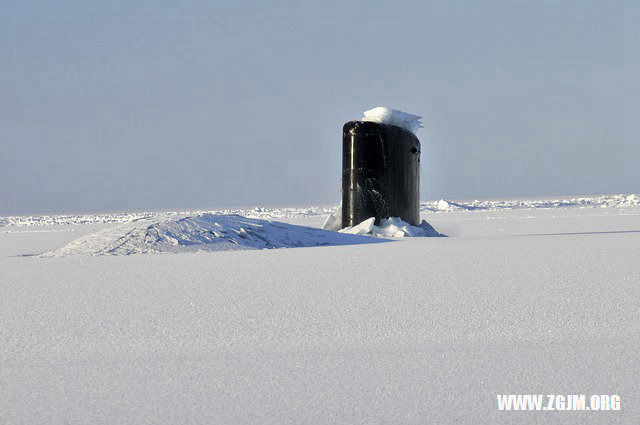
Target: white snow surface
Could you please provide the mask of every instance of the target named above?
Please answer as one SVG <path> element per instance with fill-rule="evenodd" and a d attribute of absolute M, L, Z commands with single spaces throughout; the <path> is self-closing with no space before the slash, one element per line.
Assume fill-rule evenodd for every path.
<path fill-rule="evenodd" d="M 375 107 L 375 108 L 365 111 L 362 120 L 399 126 L 408 130 L 415 134 L 422 126 L 421 121 L 422 117 L 386 107 Z"/>
<path fill-rule="evenodd" d="M 29 255 L 58 250 L 79 237 L 143 220 L 171 220 L 202 213 L 134 213 L 0 217 L 0 424 L 282 423 L 640 423 L 640 208 L 637 195 L 599 195 L 590 197 L 462 201 L 447 200 L 448 208 L 438 210 L 438 200 L 422 203 L 422 217 L 448 238 L 396 238 L 392 242 L 309 247 L 301 249 L 257 249 L 186 253 L 179 255 L 68 255 L 50 258 Z M 497 409 L 496 394 L 619 394 L 621 411 L 572 411 L 502 412 Z M 265 208 L 225 211 L 302 226 L 319 227 L 333 208 Z M 333 233 L 338 236 L 381 242 L 379 238 Z"/>

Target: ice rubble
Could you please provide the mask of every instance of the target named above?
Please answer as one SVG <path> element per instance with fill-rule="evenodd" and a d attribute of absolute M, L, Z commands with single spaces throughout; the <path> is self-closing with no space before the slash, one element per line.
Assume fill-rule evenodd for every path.
<path fill-rule="evenodd" d="M 133 212 L 111 213 L 8 216 L 0 217 L 0 228 L 15 226 L 68 225 L 96 224 L 101 223 L 124 223 L 142 219 L 162 217 L 168 215 L 197 215 L 207 213 L 220 215 L 237 214 L 250 218 L 265 219 L 294 218 L 320 216 L 327 216 L 334 211 L 336 207 L 320 206 L 310 206 L 302 208 L 289 207 L 275 208 L 257 207 L 249 209 L 198 210 L 166 212 Z M 434 213 L 444 213 L 475 210 L 483 211 L 524 210 L 559 208 L 619 208 L 640 207 L 640 196 L 636 194 L 616 194 L 581 197 L 551 198 L 539 198 L 453 201 L 449 200 L 434 200 L 421 202 L 420 207 L 421 212 Z"/>
<path fill-rule="evenodd" d="M 421 121 L 422 117 L 403 112 L 398 110 L 385 107 L 375 107 L 375 108 L 365 111 L 362 121 L 366 121 L 389 124 L 398 126 L 410 131 L 415 134 L 422 126 Z"/>
<path fill-rule="evenodd" d="M 404 221 L 398 217 L 394 217 L 386 219 L 382 219 L 379 226 L 376 226 L 374 216 L 368 219 L 355 226 L 342 228 L 342 203 L 340 203 L 337 209 L 327 217 L 322 227 L 323 229 L 328 230 L 337 231 L 341 233 L 363 235 L 369 235 L 377 237 L 435 237 L 444 236 L 436 231 L 431 225 L 424 220 L 419 226 L 414 226 Z"/>
<path fill-rule="evenodd" d="M 386 219 L 382 219 L 379 226 L 375 225 L 375 218 L 372 217 L 353 227 L 347 227 L 338 231 L 342 233 L 360 235 L 369 235 L 386 238 L 391 237 L 397 238 L 400 237 L 439 237 L 444 236 L 436 231 L 431 225 L 424 220 L 419 226 L 414 226 L 396 217 Z"/>
<path fill-rule="evenodd" d="M 325 230 L 338 231 L 342 228 L 341 224 L 342 220 L 342 203 L 341 201 L 336 210 L 331 212 L 325 221 L 322 227 Z"/>
<path fill-rule="evenodd" d="M 635 194 L 616 194 L 614 195 L 601 195 L 585 197 L 561 198 L 535 198 L 513 199 L 479 200 L 458 201 L 454 202 L 450 200 L 441 199 L 437 201 L 432 201 L 422 202 L 420 206 L 421 211 L 440 212 L 469 211 L 479 210 L 484 211 L 517 210 L 547 209 L 556 208 L 615 208 L 640 207 L 640 197 Z"/>
<path fill-rule="evenodd" d="M 215 215 L 206 213 L 194 216 L 167 215 L 158 217 L 140 219 L 86 235 L 57 250 L 43 254 L 42 257 L 58 257 L 72 255 L 125 255 L 141 253 L 165 252 L 222 251 L 244 249 L 252 249 L 344 245 L 383 242 L 383 240 L 352 234 L 342 234 L 315 228 L 244 217 L 239 215 Z"/>

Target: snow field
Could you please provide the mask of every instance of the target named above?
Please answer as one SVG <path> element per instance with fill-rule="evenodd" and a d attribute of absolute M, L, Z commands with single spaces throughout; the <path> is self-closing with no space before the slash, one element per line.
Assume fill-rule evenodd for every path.
<path fill-rule="evenodd" d="M 180 255 L 73 255 L 50 258 L 15 256 L 60 249 L 79 234 L 118 227 L 87 216 L 84 224 L 45 226 L 4 226 L 0 231 L 0 280 L 3 291 L 0 304 L 0 423 L 470 423 L 640 423 L 640 356 L 640 209 L 625 197 L 594 197 L 568 205 L 546 200 L 503 200 L 490 209 L 458 209 L 423 212 L 423 217 L 448 238 L 400 238 L 392 242 L 309 247 L 302 249 L 259 249 L 184 253 Z M 499 412 L 495 394 L 522 394 L 619 394 L 622 402 L 620 412 Z M 292 224 L 322 225 L 323 214 L 280 218 Z M 617 199 L 616 207 L 599 207 Z M 336 234 L 376 240 L 366 236 Z"/>

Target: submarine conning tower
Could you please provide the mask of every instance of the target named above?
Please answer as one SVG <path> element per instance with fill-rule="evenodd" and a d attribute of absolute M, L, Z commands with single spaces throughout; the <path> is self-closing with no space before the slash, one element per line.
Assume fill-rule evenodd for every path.
<path fill-rule="evenodd" d="M 375 217 L 377 225 L 382 218 L 397 217 L 413 225 L 420 225 L 420 142 L 414 133 L 402 127 L 391 124 L 367 121 L 349 121 L 343 127 L 342 203 L 342 227 L 354 226 L 371 217 Z"/>

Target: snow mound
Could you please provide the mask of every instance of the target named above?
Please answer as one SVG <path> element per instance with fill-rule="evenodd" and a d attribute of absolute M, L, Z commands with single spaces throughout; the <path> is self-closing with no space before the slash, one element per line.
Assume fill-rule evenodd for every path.
<path fill-rule="evenodd" d="M 382 219 L 379 226 L 374 225 L 376 218 L 372 217 L 353 227 L 347 227 L 338 231 L 342 233 L 357 235 L 370 235 L 383 238 L 390 237 L 398 238 L 401 237 L 440 237 L 444 236 L 436 231 L 431 225 L 424 220 L 419 226 L 414 226 L 396 217 L 386 219 Z"/>
<path fill-rule="evenodd" d="M 437 203 L 436 206 L 438 210 L 445 211 L 450 209 L 451 208 L 451 204 L 445 200 L 444 199 L 440 199 Z"/>
<path fill-rule="evenodd" d="M 415 134 L 422 126 L 421 121 L 422 117 L 386 107 L 378 107 L 365 111 L 362 121 L 366 121 L 389 124 L 398 126 L 410 131 Z"/>
<path fill-rule="evenodd" d="M 383 240 L 352 234 L 344 234 L 308 227 L 278 222 L 249 218 L 238 215 L 217 215 L 207 213 L 194 216 L 182 216 L 170 215 L 159 217 L 141 219 L 86 235 L 57 250 L 43 254 L 42 257 L 58 257 L 72 255 L 127 255 L 141 253 L 212 251 L 226 251 L 231 250 L 322 246 L 329 245 L 346 245 L 383 242 Z"/>

